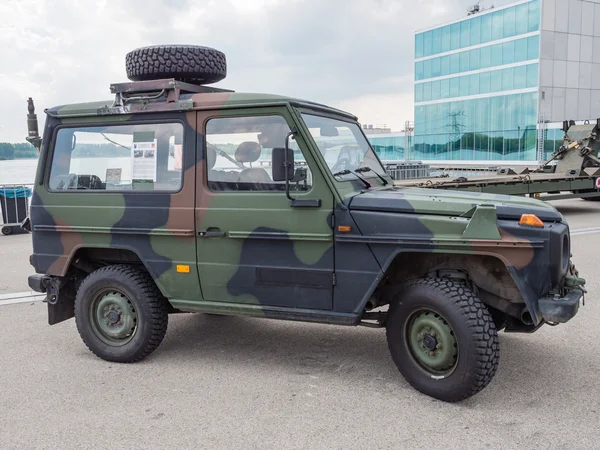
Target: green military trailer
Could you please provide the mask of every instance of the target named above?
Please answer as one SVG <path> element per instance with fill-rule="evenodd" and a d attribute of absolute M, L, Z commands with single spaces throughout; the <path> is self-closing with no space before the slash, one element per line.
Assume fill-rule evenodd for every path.
<path fill-rule="evenodd" d="M 129 82 L 111 85 L 112 100 L 48 108 L 41 142 L 37 135 L 34 109 L 30 100 L 30 140 L 39 146 L 40 155 L 30 216 L 22 226 L 33 233 L 31 289 L 46 294 L 50 325 L 74 317 L 82 339 L 93 353 L 107 361 L 136 362 L 151 354 L 165 337 L 169 314 L 185 312 L 238 315 L 342 325 L 386 328 L 390 352 L 401 374 L 419 391 L 445 401 L 459 401 L 480 392 L 493 379 L 499 360 L 498 332 L 534 332 L 544 325 L 568 322 L 578 311 L 585 284 L 571 262 L 569 225 L 552 205 L 534 199 L 476 193 L 396 187 L 367 140 L 355 116 L 323 105 L 276 95 L 240 93 L 206 86 L 226 77 L 226 57 L 215 49 L 191 46 L 154 46 L 131 51 L 126 58 Z"/>
<path fill-rule="evenodd" d="M 462 177 L 451 179 L 446 174 L 436 177 L 407 180 L 395 180 L 394 185 L 406 187 L 418 187 L 489 193 L 497 193 L 532 197 L 547 201 L 572 198 L 581 198 L 587 201 L 600 201 L 600 118 L 592 122 L 586 120 L 582 125 L 572 120 L 563 122 L 562 132 L 564 131 L 563 145 L 549 159 L 533 170 L 528 169 L 522 170 L 501 167 L 494 176 Z"/>

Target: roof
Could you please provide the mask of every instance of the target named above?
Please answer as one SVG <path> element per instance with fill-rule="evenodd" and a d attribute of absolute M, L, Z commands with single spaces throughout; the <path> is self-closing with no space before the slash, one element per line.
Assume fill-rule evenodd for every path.
<path fill-rule="evenodd" d="M 253 107 L 262 105 L 269 106 L 290 104 L 315 109 L 325 110 L 346 116 L 356 121 L 355 116 L 347 112 L 317 103 L 280 95 L 256 93 L 241 93 L 210 88 L 205 88 L 202 92 L 184 93 L 173 99 L 174 101 L 168 102 L 164 96 L 154 100 L 148 100 L 148 95 L 144 101 L 125 98 L 124 103 L 118 93 L 116 99 L 56 106 L 46 110 L 47 115 L 59 117 L 77 117 L 98 115 L 99 116 L 174 111 Z"/>

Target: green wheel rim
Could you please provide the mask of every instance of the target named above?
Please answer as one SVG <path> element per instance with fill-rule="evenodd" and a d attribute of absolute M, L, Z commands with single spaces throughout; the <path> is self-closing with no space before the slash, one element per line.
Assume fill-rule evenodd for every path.
<path fill-rule="evenodd" d="M 97 337 L 109 346 L 121 346 L 126 344 L 132 340 L 137 329 L 138 316 L 134 306 L 128 297 L 119 290 L 112 289 L 103 291 L 96 295 L 90 305 L 89 315 L 92 328 Z"/>
<path fill-rule="evenodd" d="M 458 346 L 454 332 L 449 324 L 441 315 L 430 309 L 420 309 L 412 312 L 405 322 L 404 336 L 407 348 L 414 362 L 427 374 L 434 378 L 444 378 L 453 372 L 458 362 Z"/>

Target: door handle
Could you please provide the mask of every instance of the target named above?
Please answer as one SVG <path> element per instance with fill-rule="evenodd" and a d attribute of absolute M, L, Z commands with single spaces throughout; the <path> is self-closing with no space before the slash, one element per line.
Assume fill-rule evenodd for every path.
<path fill-rule="evenodd" d="M 210 227 L 208 230 L 198 232 L 199 237 L 204 237 L 208 238 L 213 237 L 224 237 L 226 236 L 226 232 L 224 232 L 217 228 Z"/>

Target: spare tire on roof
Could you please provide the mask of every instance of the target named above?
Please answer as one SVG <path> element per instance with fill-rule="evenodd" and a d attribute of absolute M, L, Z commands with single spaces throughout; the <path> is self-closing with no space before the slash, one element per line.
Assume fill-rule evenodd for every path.
<path fill-rule="evenodd" d="M 213 48 L 199 46 L 179 45 L 161 45 L 138 48 L 126 54 L 126 65 L 127 77 L 133 81 L 139 81 L 172 78 L 186 82 L 198 84 L 208 84 L 217 82 L 225 78 L 227 73 L 227 67 L 225 54 Z"/>

